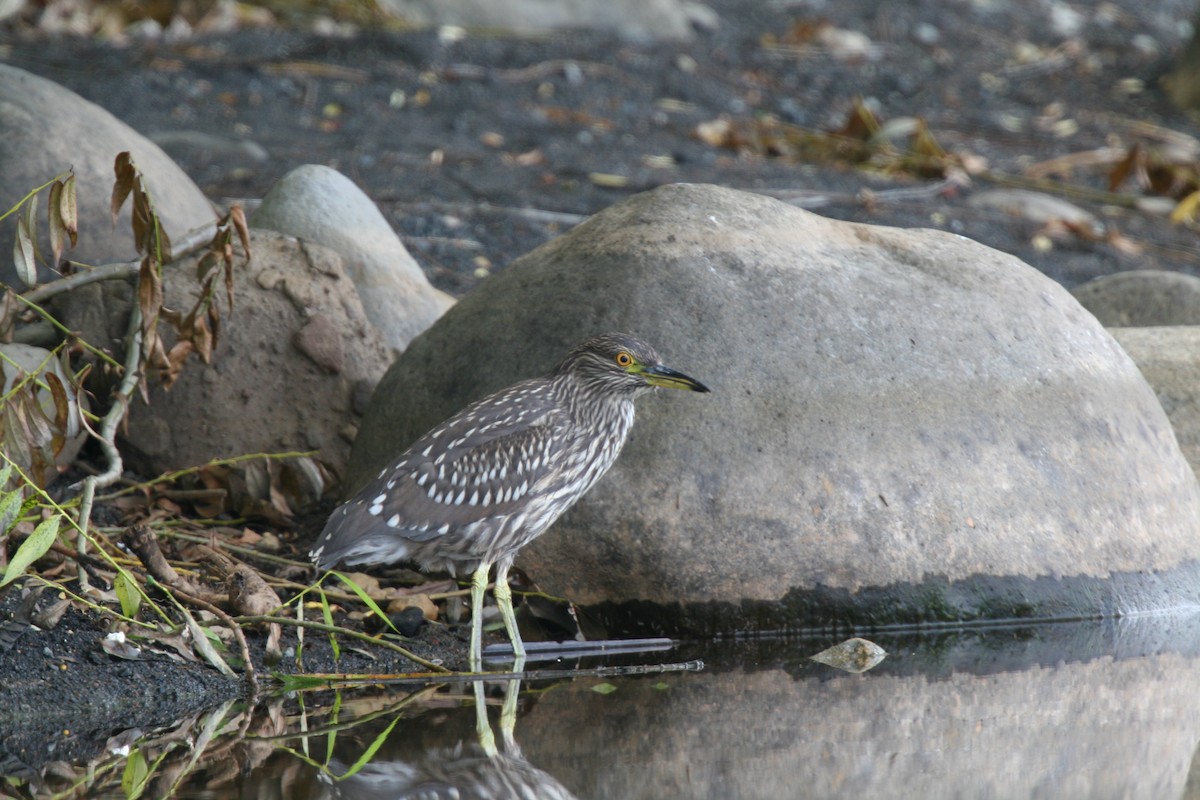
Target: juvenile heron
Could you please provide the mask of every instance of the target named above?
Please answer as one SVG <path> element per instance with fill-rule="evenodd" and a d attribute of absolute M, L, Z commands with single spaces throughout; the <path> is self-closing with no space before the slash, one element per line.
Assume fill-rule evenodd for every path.
<path fill-rule="evenodd" d="M 519 549 L 540 535 L 609 469 L 622 449 L 634 420 L 634 398 L 654 386 L 708 392 L 703 384 L 663 365 L 654 348 L 630 335 L 615 333 L 592 337 L 570 351 L 548 375 L 521 382 L 471 404 L 420 438 L 362 490 L 333 513 L 310 554 L 321 570 L 343 562 L 349 565 L 414 561 L 424 569 L 445 570 L 452 575 L 472 570 L 470 669 L 480 671 L 483 598 L 491 565 L 496 564 L 494 595 L 517 659 L 526 654 L 516 625 L 507 574 Z"/>

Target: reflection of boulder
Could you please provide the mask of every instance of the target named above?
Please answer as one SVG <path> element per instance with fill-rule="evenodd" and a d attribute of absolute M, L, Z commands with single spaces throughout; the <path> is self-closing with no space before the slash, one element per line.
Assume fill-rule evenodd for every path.
<path fill-rule="evenodd" d="M 1200 660 L 1195 619 L 1080 624 L 1110 637 L 1108 652 L 1090 657 L 1076 640 L 1054 640 L 1060 625 L 994 633 L 956 651 L 952 670 L 938 669 L 943 652 L 936 647 L 884 647 L 899 654 L 865 675 L 849 675 L 810 665 L 797 671 L 732 669 L 612 681 L 618 690 L 601 696 L 584 680 L 542 695 L 520 722 L 521 743 L 528 758 L 569 786 L 586 787 L 591 798 L 709 798 L 981 798 L 1180 798 L 1200 735 Z M 1191 651 L 1120 657 L 1164 641 Z M 793 651 L 810 652 L 803 642 L 792 641 Z M 1041 644 L 1043 636 L 1061 647 Z"/>

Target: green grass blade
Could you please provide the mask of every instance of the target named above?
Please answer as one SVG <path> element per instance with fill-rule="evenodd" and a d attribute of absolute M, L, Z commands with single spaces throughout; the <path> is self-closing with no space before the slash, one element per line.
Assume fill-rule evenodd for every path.
<path fill-rule="evenodd" d="M 336 575 L 342 582 L 347 587 L 359 597 L 366 606 L 396 634 L 401 635 L 392 623 L 385 612 L 381 608 L 362 588 L 346 576 L 339 572 L 334 571 L 330 574 Z"/>
<path fill-rule="evenodd" d="M 328 598 L 324 591 L 319 591 L 324 623 L 332 627 L 334 626 L 331 608 L 328 601 Z M 329 635 L 330 644 L 335 665 L 340 662 L 340 646 L 336 636 L 332 631 Z"/>

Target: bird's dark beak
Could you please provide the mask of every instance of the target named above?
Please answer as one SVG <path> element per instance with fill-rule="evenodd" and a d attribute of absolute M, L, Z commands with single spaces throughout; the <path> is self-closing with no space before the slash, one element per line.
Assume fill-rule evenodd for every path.
<path fill-rule="evenodd" d="M 659 365 L 646 367 L 642 371 L 642 375 L 651 385 L 661 387 L 687 390 L 705 393 L 710 391 L 707 387 L 689 376 L 664 366 Z"/>

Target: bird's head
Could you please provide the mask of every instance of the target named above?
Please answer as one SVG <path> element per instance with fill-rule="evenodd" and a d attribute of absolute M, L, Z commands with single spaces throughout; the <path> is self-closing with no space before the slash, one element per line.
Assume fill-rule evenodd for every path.
<path fill-rule="evenodd" d="M 587 384 L 598 389 L 633 393 L 655 387 L 681 389 L 699 392 L 709 392 L 708 388 L 695 379 L 663 365 L 659 356 L 650 345 L 628 334 L 610 333 L 592 337 L 576 347 L 565 357 L 556 370 L 556 374 L 570 373 Z"/>

